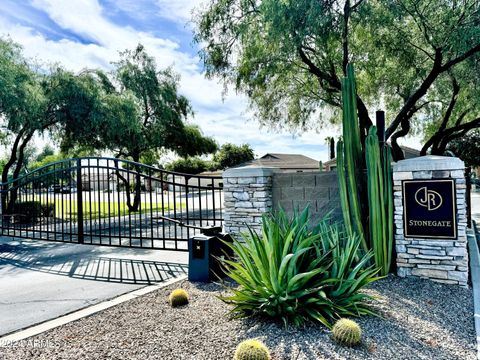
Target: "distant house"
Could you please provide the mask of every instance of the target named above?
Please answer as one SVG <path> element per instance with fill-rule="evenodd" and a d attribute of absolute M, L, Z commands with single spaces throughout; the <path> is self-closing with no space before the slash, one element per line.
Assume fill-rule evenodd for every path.
<path fill-rule="evenodd" d="M 404 154 L 405 159 L 415 158 L 420 156 L 420 151 L 415 149 L 404 146 L 400 146 Z M 323 170 L 326 171 L 331 171 L 336 169 L 336 157 L 335 157 L 323 163 Z"/>
<path fill-rule="evenodd" d="M 268 153 L 263 156 L 259 158 L 243 163 L 238 166 L 256 166 L 277 168 L 285 172 L 294 172 L 315 171 L 319 171 L 319 161 L 303 155 L 297 154 Z"/>

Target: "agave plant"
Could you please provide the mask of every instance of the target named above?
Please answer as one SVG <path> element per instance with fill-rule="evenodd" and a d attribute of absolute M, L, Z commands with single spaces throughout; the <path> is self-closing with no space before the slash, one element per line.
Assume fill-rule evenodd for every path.
<path fill-rule="evenodd" d="M 309 223 L 309 212 L 307 207 L 302 213 L 296 213 L 290 220 L 282 210 L 274 214 L 264 215 L 261 236 L 252 230 L 243 236 L 243 241 L 236 240 L 232 243 L 225 243 L 234 251 L 237 261 L 230 259 L 222 260 L 228 276 L 238 283 L 238 287 L 230 287 L 232 294 L 220 298 L 233 306 L 232 313 L 235 318 L 253 315 L 262 315 L 281 319 L 286 324 L 302 325 L 307 320 L 318 321 L 330 328 L 333 321 L 344 316 L 358 316 L 372 313 L 365 303 L 369 296 L 360 292 L 362 288 L 376 279 L 377 269 L 368 265 L 371 253 L 358 257 L 360 241 L 357 235 L 348 234 L 325 219 L 312 229 Z"/>

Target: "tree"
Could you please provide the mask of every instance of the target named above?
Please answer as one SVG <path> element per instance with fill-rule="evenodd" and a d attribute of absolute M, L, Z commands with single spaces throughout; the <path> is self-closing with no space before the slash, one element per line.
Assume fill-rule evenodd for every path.
<path fill-rule="evenodd" d="M 478 62 L 480 49 L 480 3 L 475 0 L 454 1 L 404 0 L 383 1 L 317 0 L 280 1 L 274 0 L 248 1 L 238 0 L 213 0 L 208 7 L 197 14 L 196 21 L 197 27 L 195 39 L 202 47 L 200 53 L 204 62 L 207 76 L 217 76 L 249 96 L 251 105 L 260 121 L 275 127 L 286 126 L 303 129 L 315 123 L 322 125 L 338 120 L 338 110 L 341 105 L 340 97 L 341 79 L 350 61 L 356 65 L 359 82 L 358 109 L 362 145 L 371 122 L 367 108 L 386 104 L 388 127 L 385 135 L 391 142 L 395 159 L 404 158 L 397 140 L 411 132 L 412 120 L 420 121 L 428 115 L 445 109 L 435 101 L 449 102 L 445 91 L 435 91 L 446 86 L 445 78 L 449 72 L 455 71 L 457 77 L 465 78 L 467 72 L 457 71 L 461 66 L 468 67 L 471 62 Z M 429 98 L 433 89 L 441 99 Z"/>
<path fill-rule="evenodd" d="M 55 154 L 55 150 L 54 149 L 50 144 L 46 144 L 42 149 L 38 155 L 36 157 L 34 161 L 36 162 L 40 162 L 47 157 Z"/>
<path fill-rule="evenodd" d="M 117 158 L 129 159 L 138 163 L 142 158 L 153 164 L 156 156 L 167 150 L 173 151 L 183 157 L 212 153 L 218 148 L 214 139 L 204 136 L 199 128 L 186 122 L 189 116 L 193 115 L 190 103 L 186 98 L 178 93 L 178 76 L 170 68 L 159 70 L 153 58 L 147 54 L 142 45 L 138 45 L 136 49 L 122 52 L 120 60 L 114 64 L 114 71 L 108 74 L 98 70 L 90 72 L 102 86 L 104 107 L 99 121 L 90 123 L 78 128 L 73 126 L 66 129 L 62 148 L 68 148 L 75 144 L 86 145 L 96 149 L 107 149 L 114 152 Z M 136 173 L 134 198 L 132 202 L 128 193 L 127 204 L 130 211 L 137 211 L 140 203 L 140 167 L 134 165 Z M 127 185 L 128 181 L 118 170 L 116 176 Z"/>
<path fill-rule="evenodd" d="M 13 176 L 17 177 L 24 163 L 25 149 L 36 132 L 48 126 L 48 121 L 44 115 L 47 101 L 40 82 L 23 57 L 19 46 L 11 41 L 0 39 L 0 89 L 0 117 L 2 132 L 6 142 L 12 145 L 10 154 L 3 167 L 2 174 L 2 183 L 7 182 L 10 171 L 13 167 Z"/>
<path fill-rule="evenodd" d="M 212 166 L 214 165 L 210 162 L 196 157 L 189 157 L 185 158 L 179 159 L 167 164 L 166 164 L 165 168 L 170 171 L 178 172 L 182 173 L 191 174 L 198 174 L 208 170 L 213 170 Z"/>
<path fill-rule="evenodd" d="M 7 143 L 11 144 L 10 151 L 2 172 L 2 183 L 6 183 L 9 178 L 17 179 L 25 167 L 29 152 L 28 147 L 34 135 L 49 132 L 54 133 L 69 128 L 81 128 L 87 124 L 97 121 L 107 112 L 104 108 L 104 103 L 100 97 L 101 88 L 94 77 L 87 73 L 76 75 L 59 67 L 41 71 L 34 71 L 28 61 L 23 57 L 20 47 L 11 41 L 0 39 L 0 86 L 3 90 L 0 94 L 0 121 L 1 131 Z M 6 212 L 12 211 L 17 197 L 17 191 L 14 182 L 8 204 L 6 193 L 2 197 L 2 205 Z"/>
<path fill-rule="evenodd" d="M 437 108 L 431 107 L 430 111 L 435 112 L 429 116 L 430 120 L 424 122 L 425 131 L 424 132 L 426 141 L 420 154 L 425 155 L 428 150 L 431 154 L 440 155 L 444 154 L 448 146 L 451 142 L 461 138 L 474 129 L 480 127 L 480 103 L 478 100 L 480 97 L 480 78 L 478 74 L 480 71 L 480 61 L 475 62 L 470 62 L 451 71 L 442 79 L 446 84 L 431 92 L 430 99 L 438 104 Z M 444 96 L 437 95 L 438 92 L 445 92 Z M 442 98 L 447 99 L 442 102 Z"/>
<path fill-rule="evenodd" d="M 235 166 L 254 159 L 254 153 L 252 149 L 249 144 L 243 144 L 239 146 L 229 143 L 227 143 L 222 145 L 220 149 L 214 154 L 213 159 L 214 164 L 217 169 L 224 169 Z"/>
<path fill-rule="evenodd" d="M 216 142 L 211 138 L 203 136 L 200 129 L 196 126 L 187 124 L 186 120 L 193 114 L 189 101 L 183 96 L 178 93 L 178 76 L 169 68 L 162 70 L 157 69 L 154 59 L 148 55 L 141 44 L 135 50 L 122 51 L 120 61 L 114 63 L 115 68 L 112 73 L 107 74 L 99 70 L 92 71 L 106 94 L 103 100 L 108 104 L 104 109 L 108 112 L 101 117 L 102 121 L 90 124 L 95 128 L 80 127 L 80 129 L 70 128 L 66 131 L 65 145 L 78 144 L 89 145 L 97 149 L 102 148 L 113 151 L 116 157 L 128 159 L 139 162 L 143 154 L 150 152 L 149 156 L 153 156 L 152 149 L 156 151 L 171 150 L 182 156 L 195 156 L 214 152 L 217 147 Z"/>
<path fill-rule="evenodd" d="M 451 151 L 454 154 L 465 162 L 466 166 L 476 167 L 480 166 L 480 131 L 476 130 L 466 135 L 461 138 L 456 139 L 449 143 L 447 150 Z"/>

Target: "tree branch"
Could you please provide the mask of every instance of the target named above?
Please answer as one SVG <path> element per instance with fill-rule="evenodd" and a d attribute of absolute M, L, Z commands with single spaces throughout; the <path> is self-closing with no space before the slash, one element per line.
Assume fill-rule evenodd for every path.
<path fill-rule="evenodd" d="M 303 47 L 298 47 L 297 50 L 299 54 L 300 58 L 307 66 L 309 68 L 309 72 L 314 75 L 320 80 L 324 80 L 333 88 L 339 91 L 341 90 L 341 84 L 338 78 L 335 78 L 326 72 L 317 67 L 305 53 L 303 50 Z"/>
<path fill-rule="evenodd" d="M 416 102 L 425 95 L 430 87 L 441 72 L 442 54 L 440 50 L 436 50 L 434 63 L 428 75 L 417 89 L 407 100 L 404 104 L 400 111 L 390 125 L 386 131 L 386 139 L 388 139 L 396 130 L 398 126 L 402 123 L 402 128 L 404 124 L 404 121 L 407 116 L 415 106 Z"/>

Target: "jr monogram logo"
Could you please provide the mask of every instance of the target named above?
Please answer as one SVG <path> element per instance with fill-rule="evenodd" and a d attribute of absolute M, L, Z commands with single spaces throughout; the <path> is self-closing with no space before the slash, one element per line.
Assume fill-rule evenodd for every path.
<path fill-rule="evenodd" d="M 441 195 L 436 191 L 430 190 L 426 186 L 417 190 L 415 194 L 415 201 L 421 206 L 426 207 L 430 211 L 437 210 L 443 204 L 443 199 Z"/>

